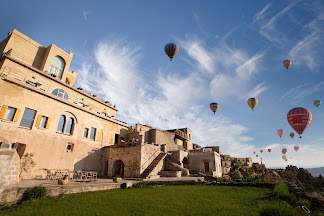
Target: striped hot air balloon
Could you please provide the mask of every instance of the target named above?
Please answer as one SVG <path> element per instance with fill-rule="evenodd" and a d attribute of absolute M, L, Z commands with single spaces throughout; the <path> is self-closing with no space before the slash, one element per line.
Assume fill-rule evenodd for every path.
<path fill-rule="evenodd" d="M 174 43 L 167 43 L 169 44 L 165 45 L 164 49 L 166 54 L 169 56 L 170 60 L 171 62 L 172 60 L 175 56 L 176 56 L 179 51 L 179 47 Z"/>
<path fill-rule="evenodd" d="M 283 147 L 282 152 L 284 155 L 287 151 L 287 149 L 285 148 L 284 149 Z"/>
<path fill-rule="evenodd" d="M 284 130 L 280 129 L 277 131 L 277 133 L 280 137 L 281 138 L 283 136 L 284 132 Z"/>
<path fill-rule="evenodd" d="M 288 69 L 291 65 L 291 61 L 289 60 L 285 60 L 283 63 L 283 64 L 287 69 L 288 71 Z"/>
<path fill-rule="evenodd" d="M 320 106 L 321 102 L 320 100 L 314 100 L 314 105 L 318 108 Z"/>
<path fill-rule="evenodd" d="M 300 136 L 301 139 L 301 136 L 308 126 L 312 120 L 312 115 L 310 111 L 308 109 L 300 107 L 297 107 L 292 109 L 288 112 L 287 117 L 288 122 L 291 126 Z"/>
<path fill-rule="evenodd" d="M 293 138 L 294 138 L 295 134 L 292 132 L 291 134 L 290 132 L 290 137 Z"/>
<path fill-rule="evenodd" d="M 217 103 L 211 103 L 210 105 L 210 109 L 214 112 L 215 115 L 215 113 L 219 108 L 219 104 Z"/>
<path fill-rule="evenodd" d="M 256 106 L 258 104 L 258 100 L 255 98 L 249 98 L 248 101 L 248 105 L 252 108 L 252 112 L 253 110 Z"/>

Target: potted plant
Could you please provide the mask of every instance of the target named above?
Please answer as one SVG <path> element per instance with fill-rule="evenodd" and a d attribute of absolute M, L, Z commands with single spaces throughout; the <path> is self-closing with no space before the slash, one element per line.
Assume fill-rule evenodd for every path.
<path fill-rule="evenodd" d="M 68 182 L 68 175 L 64 175 L 61 179 L 58 179 L 58 184 L 63 185 L 67 184 Z"/>
<path fill-rule="evenodd" d="M 26 173 L 30 171 L 32 167 L 34 167 L 36 164 L 33 159 L 33 154 L 31 153 L 25 153 L 27 154 L 23 155 L 20 161 L 20 165 L 19 182 L 20 182 L 23 177 L 22 173 L 25 172 L 26 172 Z"/>

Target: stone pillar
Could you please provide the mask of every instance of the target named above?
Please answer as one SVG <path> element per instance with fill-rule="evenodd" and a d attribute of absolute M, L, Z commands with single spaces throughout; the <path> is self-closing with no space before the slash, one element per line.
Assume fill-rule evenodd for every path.
<path fill-rule="evenodd" d="M 17 192 L 19 179 L 19 172 L 20 158 L 16 150 L 17 146 L 17 144 L 13 143 L 14 144 L 10 143 L 0 142 L 0 205 L 5 202 L 10 202 L 15 200 Z"/>

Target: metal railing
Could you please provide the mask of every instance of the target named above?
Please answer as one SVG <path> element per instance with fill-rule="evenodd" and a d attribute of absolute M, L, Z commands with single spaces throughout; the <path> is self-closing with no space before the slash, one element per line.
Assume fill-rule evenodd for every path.
<path fill-rule="evenodd" d="M 148 163 L 149 160 L 150 162 L 150 160 L 154 155 L 155 157 L 155 155 L 158 151 L 160 153 L 161 152 L 160 148 L 156 150 L 143 164 L 140 169 L 141 171 L 143 169 L 144 165 Z M 153 161 L 155 158 L 152 160 Z"/>

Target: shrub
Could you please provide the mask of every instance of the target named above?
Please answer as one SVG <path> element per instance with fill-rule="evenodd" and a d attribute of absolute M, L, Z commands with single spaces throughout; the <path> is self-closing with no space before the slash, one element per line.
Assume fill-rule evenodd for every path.
<path fill-rule="evenodd" d="M 141 188 L 148 187 L 157 186 L 158 184 L 159 183 L 149 182 L 145 182 L 141 181 L 143 182 L 139 182 L 132 185 L 132 187 L 137 188 Z"/>
<path fill-rule="evenodd" d="M 38 186 L 36 187 L 27 189 L 23 194 L 22 199 L 22 201 L 24 201 L 38 199 L 42 198 L 46 196 L 47 190 L 45 187 Z"/>
<path fill-rule="evenodd" d="M 290 206 L 287 202 L 279 200 L 268 200 L 259 204 L 261 210 L 260 211 L 260 216 L 293 216 L 298 215 L 295 211 L 292 206 Z"/>
<path fill-rule="evenodd" d="M 307 208 L 311 208 L 311 203 L 312 205 L 311 201 L 310 201 L 306 199 L 297 199 L 295 203 L 295 206 L 306 206 Z"/>
<path fill-rule="evenodd" d="M 289 192 L 288 187 L 288 185 L 287 184 L 283 182 L 278 182 L 280 183 L 277 183 L 273 190 L 273 196 L 276 198 L 281 199 L 286 201 L 291 202 L 293 198 L 293 195 Z"/>

